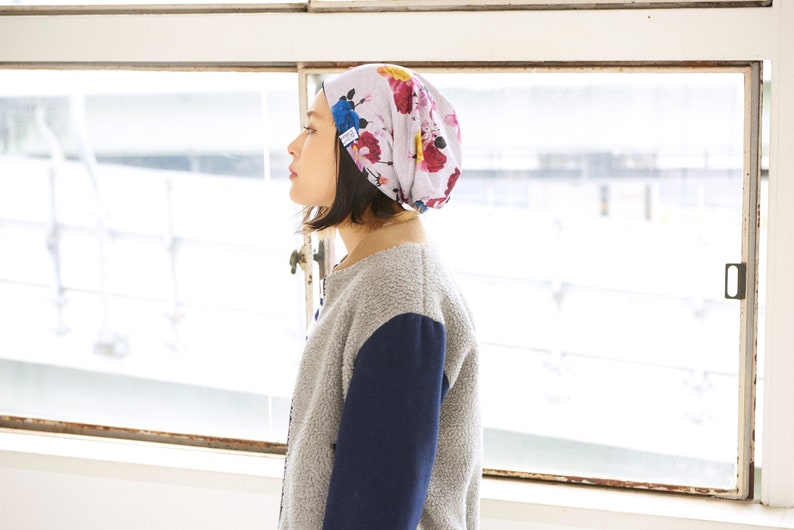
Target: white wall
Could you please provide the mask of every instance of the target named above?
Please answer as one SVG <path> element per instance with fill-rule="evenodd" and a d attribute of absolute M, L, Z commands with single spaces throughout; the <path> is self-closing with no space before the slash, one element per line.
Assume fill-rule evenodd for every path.
<path fill-rule="evenodd" d="M 279 508 L 280 481 L 251 476 L 113 462 L 107 462 L 59 456 L 3 452 L 0 457 L 0 527 L 10 530 L 74 530 L 207 529 L 275 529 Z"/>
<path fill-rule="evenodd" d="M 23 433 L 0 429 L 0 518 L 0 528 L 11 530 L 139 530 L 202 529 L 269 530 L 277 527 L 283 460 L 279 457 L 194 448 L 36 433 Z M 593 488 L 523 483 L 492 479 L 484 481 L 481 508 L 483 529 L 571 530 L 576 529 L 623 530 L 770 530 L 774 528 L 794 528 L 794 510 L 766 508 L 758 504 L 672 495 L 631 492 Z"/>
<path fill-rule="evenodd" d="M 273 528 L 278 512 L 278 485 L 246 476 L 221 476 L 190 470 L 167 470 L 132 464 L 86 462 L 81 460 L 39 455 L 34 456 L 6 455 L 12 461 L 0 471 L 0 480 L 4 509 L 0 519 L 5 528 L 21 530 L 70 529 L 91 529 L 224 528 Z"/>

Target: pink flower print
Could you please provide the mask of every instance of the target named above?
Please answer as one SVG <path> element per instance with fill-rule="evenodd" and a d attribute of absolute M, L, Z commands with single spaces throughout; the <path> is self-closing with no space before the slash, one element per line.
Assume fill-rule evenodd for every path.
<path fill-rule="evenodd" d="M 420 111 L 429 107 L 431 116 L 435 110 L 435 104 L 434 100 L 430 97 L 425 88 L 420 85 L 417 91 L 417 110 Z"/>
<path fill-rule="evenodd" d="M 378 68 L 378 73 L 382 76 L 386 77 L 393 94 L 393 98 L 398 111 L 402 114 L 410 114 L 413 109 L 414 88 L 415 86 L 414 81 L 408 71 L 396 66 L 390 65 L 383 65 Z"/>
<path fill-rule="evenodd" d="M 411 114 L 413 107 L 413 84 L 411 81 L 405 82 L 398 81 L 390 77 L 388 80 L 393 92 L 394 101 L 398 111 L 402 114 Z"/>
<path fill-rule="evenodd" d="M 422 141 L 424 144 L 433 143 L 434 139 L 436 135 L 436 128 L 435 124 L 431 121 L 427 120 L 422 120 L 420 129 Z"/>
<path fill-rule="evenodd" d="M 444 123 L 453 128 L 457 129 L 457 140 L 460 141 L 461 139 L 461 135 L 459 123 L 456 114 L 452 113 L 445 116 L 444 119 Z"/>
<path fill-rule="evenodd" d="M 377 138 L 371 133 L 367 131 L 363 131 L 353 146 L 353 157 L 358 167 L 362 169 L 372 166 L 380 161 L 381 151 Z"/>
<path fill-rule="evenodd" d="M 425 202 L 427 206 L 433 208 L 439 207 L 439 205 L 442 205 L 448 201 L 452 190 L 455 185 L 461 174 L 460 169 L 456 167 L 452 175 L 450 175 L 445 192 L 444 197 L 438 198 L 429 199 Z"/>
<path fill-rule="evenodd" d="M 417 160 L 421 169 L 430 173 L 435 173 L 441 170 L 446 163 L 447 159 L 445 155 L 438 149 L 434 143 L 427 143 L 422 146 L 422 154 L 421 158 L 417 153 Z"/>

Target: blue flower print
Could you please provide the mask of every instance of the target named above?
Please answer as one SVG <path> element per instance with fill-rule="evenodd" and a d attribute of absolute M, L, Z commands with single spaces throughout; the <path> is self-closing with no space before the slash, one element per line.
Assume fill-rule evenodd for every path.
<path fill-rule="evenodd" d="M 416 200 L 412 205 L 414 209 L 418 211 L 420 214 L 425 212 L 428 208 L 426 204 L 421 200 Z"/>
<path fill-rule="evenodd" d="M 360 118 L 354 109 L 353 102 L 342 98 L 333 105 L 331 109 L 332 115 L 338 131 L 340 138 L 353 127 L 356 133 L 352 138 L 344 142 L 346 148 L 358 137 Z"/>

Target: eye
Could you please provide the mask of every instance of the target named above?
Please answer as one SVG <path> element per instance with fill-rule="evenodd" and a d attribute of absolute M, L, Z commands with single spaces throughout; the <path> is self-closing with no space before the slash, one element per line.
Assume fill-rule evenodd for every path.
<path fill-rule="evenodd" d="M 304 126 L 303 129 L 307 131 L 308 134 L 312 134 L 313 133 L 317 131 L 309 126 Z"/>

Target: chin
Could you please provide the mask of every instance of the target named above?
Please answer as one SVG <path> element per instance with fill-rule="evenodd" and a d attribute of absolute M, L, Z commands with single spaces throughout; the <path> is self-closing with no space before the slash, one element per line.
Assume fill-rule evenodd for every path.
<path fill-rule="evenodd" d="M 300 194 L 296 192 L 294 187 L 290 188 L 289 195 L 290 200 L 294 203 L 301 206 L 307 206 L 306 201 L 301 199 Z"/>

